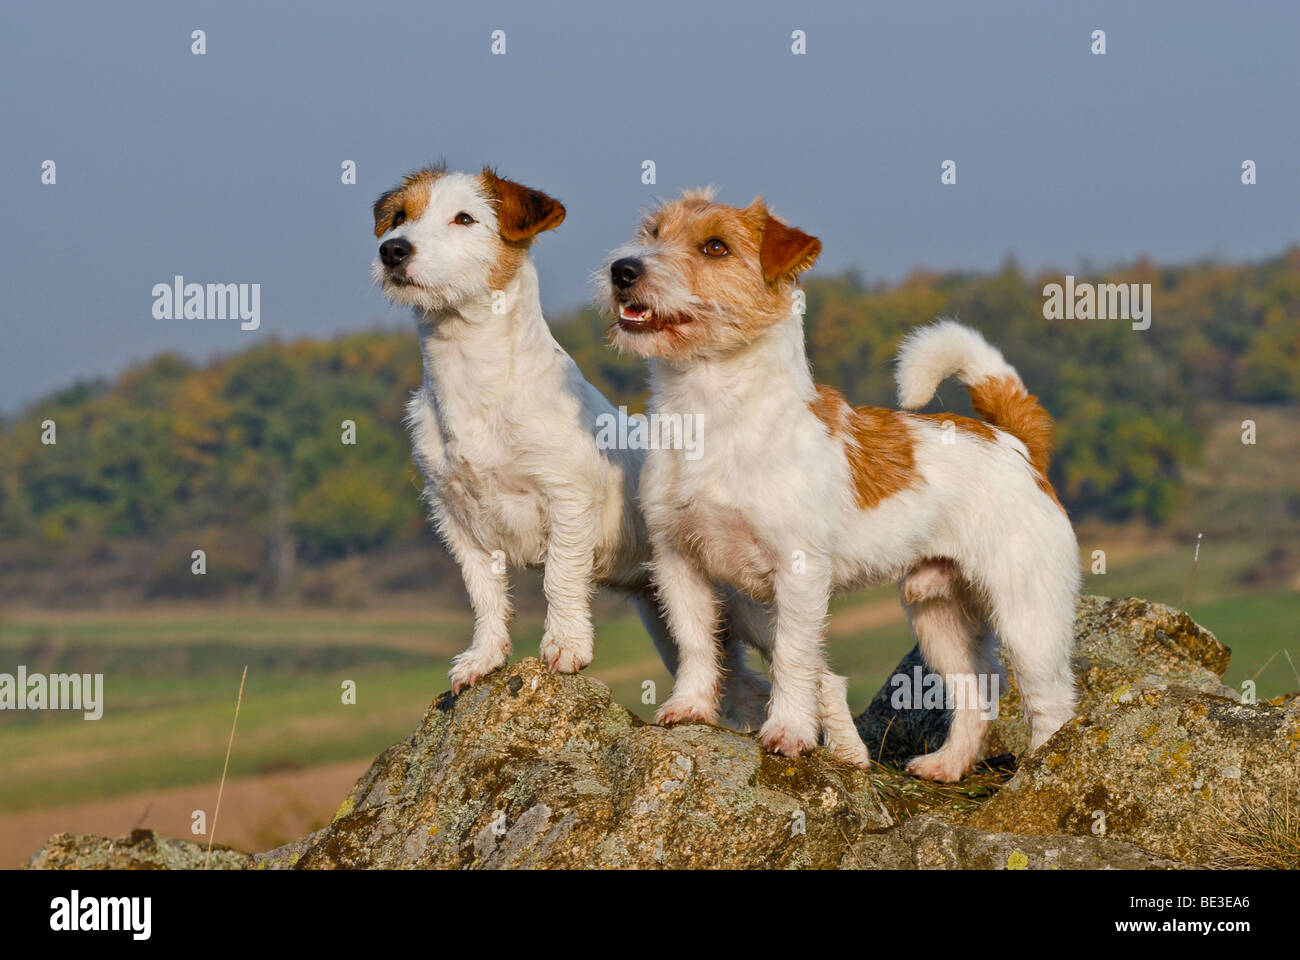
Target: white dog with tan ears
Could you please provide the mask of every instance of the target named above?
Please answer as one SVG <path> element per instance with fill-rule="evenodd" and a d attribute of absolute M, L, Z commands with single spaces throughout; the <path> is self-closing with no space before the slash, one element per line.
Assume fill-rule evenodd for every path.
<path fill-rule="evenodd" d="M 650 359 L 653 411 L 661 415 L 704 415 L 703 455 L 691 461 L 672 449 L 650 450 L 641 482 L 642 503 L 653 546 L 655 578 L 681 658 L 673 692 L 660 711 L 661 721 L 712 720 L 718 713 L 715 581 L 727 582 L 775 608 L 771 702 L 759 738 L 770 749 L 795 757 L 815 746 L 821 732 L 834 752 L 852 760 L 858 735 L 843 726 L 848 707 L 836 704 L 823 650 L 829 599 L 833 592 L 897 579 L 925 660 L 953 686 L 998 671 L 997 639 L 1009 657 L 1031 726 L 1031 751 L 1044 743 L 1074 712 L 1075 692 L 1070 663 L 1074 606 L 1080 580 L 1077 545 L 1071 525 L 1047 480 L 1051 420 L 1011 366 L 973 330 L 947 321 L 915 331 L 903 344 L 898 369 L 900 405 L 913 410 L 928 403 L 942 379 L 955 374 L 969 389 L 979 419 L 850 406 L 835 390 L 814 384 L 807 359 L 795 280 L 820 254 L 820 242 L 771 215 L 760 198 L 744 210 L 715 203 L 710 192 L 691 192 L 647 215 L 634 242 L 613 252 L 608 265 L 607 305 L 616 322 L 612 344 Z M 943 746 L 908 763 L 912 773 L 939 781 L 959 780 L 975 763 L 989 720 L 977 697 L 957 691 L 952 727 Z"/>
<path fill-rule="evenodd" d="M 411 174 L 374 204 L 374 232 L 381 240 L 373 274 L 390 300 L 415 307 L 424 369 L 423 384 L 413 395 L 407 409 L 414 458 L 426 481 L 424 495 L 439 533 L 459 565 L 476 616 L 472 645 L 456 657 L 450 676 L 457 692 L 508 662 L 511 651 L 508 567 L 543 566 L 547 608 L 540 655 L 553 671 L 575 672 L 592 662 L 593 636 L 590 601 L 595 583 L 629 592 L 670 671 L 678 662 L 648 575 L 649 543 L 636 500 L 644 451 L 598 444 L 599 423 L 614 419 L 614 408 L 582 375 L 550 333 L 540 307 L 537 273 L 527 251 L 537 235 L 562 223 L 566 209 L 551 197 L 483 170 L 477 174 L 449 172 L 439 166 Z M 728 668 L 724 692 L 730 716 L 739 727 L 756 726 L 762 719 L 768 685 L 744 666 L 745 624 L 739 622 L 718 641 Z"/>

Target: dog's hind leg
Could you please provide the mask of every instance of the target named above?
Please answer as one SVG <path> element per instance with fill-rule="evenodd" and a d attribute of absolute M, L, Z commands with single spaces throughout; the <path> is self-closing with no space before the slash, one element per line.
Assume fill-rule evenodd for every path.
<path fill-rule="evenodd" d="M 1045 743 L 1075 712 L 1077 696 L 1070 658 L 1073 641 L 1074 597 L 1068 586 L 1054 588 L 1043 576 L 1014 592 L 1006 591 L 994 596 L 994 620 L 1018 688 L 1031 733 L 1028 751 L 1032 753 Z"/>
<path fill-rule="evenodd" d="M 946 704 L 952 704 L 952 719 L 947 737 L 940 749 L 912 759 L 907 766 L 908 771 L 926 779 L 944 782 L 959 781 L 976 762 L 982 742 L 997 704 L 997 689 L 991 678 L 1000 676 L 993 635 L 985 629 L 980 610 L 954 568 L 944 577 L 929 562 L 903 580 L 902 590 L 913 629 L 928 668 L 942 676 Z M 993 703 L 981 703 L 981 693 L 989 695 Z"/>

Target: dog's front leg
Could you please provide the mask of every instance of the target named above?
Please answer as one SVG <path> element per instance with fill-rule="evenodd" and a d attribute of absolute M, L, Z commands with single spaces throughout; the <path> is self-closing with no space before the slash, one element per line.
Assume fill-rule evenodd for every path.
<path fill-rule="evenodd" d="M 450 675 L 453 693 L 457 693 L 508 662 L 511 652 L 508 624 L 512 615 L 508 576 L 502 553 L 494 556 L 465 535 L 453 523 L 442 523 L 441 528 L 453 555 L 460 565 L 462 576 L 474 610 L 475 624 L 471 646 L 454 658 Z"/>
<path fill-rule="evenodd" d="M 552 502 L 543 584 L 547 605 L 544 633 L 540 649 L 541 657 L 551 670 L 564 673 L 574 673 L 586 667 L 593 659 L 593 631 L 590 606 L 596 538 L 596 531 L 592 519 L 596 512 L 595 504 L 575 499 L 565 499 Z"/>
<path fill-rule="evenodd" d="M 778 570 L 774 578 L 776 627 L 772 658 L 772 693 L 767 720 L 759 731 L 760 740 L 769 750 L 793 757 L 808 752 L 817 745 L 819 732 L 819 698 L 821 679 L 825 669 L 822 647 L 829 600 L 830 577 L 828 564 L 809 558 L 802 573 Z"/>
<path fill-rule="evenodd" d="M 712 581 L 690 560 L 670 545 L 656 543 L 654 551 L 654 578 L 672 637 L 676 643 L 679 659 L 672 692 L 656 713 L 656 722 L 665 725 L 691 721 L 716 724 L 718 720 L 720 695 L 719 645 L 717 639 L 718 600 Z"/>

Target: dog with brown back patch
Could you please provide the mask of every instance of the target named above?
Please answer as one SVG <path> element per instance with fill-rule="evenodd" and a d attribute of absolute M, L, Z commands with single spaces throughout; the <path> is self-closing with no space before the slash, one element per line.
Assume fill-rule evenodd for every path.
<path fill-rule="evenodd" d="M 947 321 L 916 330 L 903 344 L 898 372 L 900 404 L 909 411 L 927 404 L 942 379 L 955 374 L 969 387 L 978 419 L 851 406 L 836 391 L 814 384 L 806 355 L 797 277 L 817 260 L 820 241 L 774 217 L 760 197 L 743 209 L 717 203 L 710 191 L 694 191 L 649 213 L 632 242 L 614 251 L 606 264 L 603 302 L 613 318 L 611 345 L 649 359 L 654 414 L 703 418 L 701 443 L 693 459 L 670 447 L 650 450 L 639 494 L 654 552 L 654 575 L 681 658 L 673 692 L 658 713 L 660 721 L 708 720 L 718 712 L 715 580 L 729 583 L 769 606 L 776 630 L 770 654 L 773 692 L 759 738 L 768 748 L 795 757 L 823 740 L 833 753 L 865 767 L 868 761 L 843 697 L 844 681 L 829 671 L 823 648 L 829 598 L 837 591 L 896 580 L 928 666 L 942 676 L 954 718 L 942 747 L 910 761 L 909 770 L 931 780 L 957 781 L 975 764 L 995 704 L 979 703 L 977 680 L 1000 676 L 998 640 L 1017 678 L 1036 750 L 1073 714 L 1076 695 L 1069 661 L 1074 605 L 1080 579 L 1075 534 L 1047 479 L 1051 421 L 1011 366 L 973 330 Z"/>
<path fill-rule="evenodd" d="M 372 274 L 390 300 L 414 308 L 425 375 L 406 408 L 414 458 L 425 480 L 424 494 L 435 526 L 460 567 L 476 618 L 471 646 L 455 658 L 450 676 L 456 692 L 505 664 L 511 654 L 509 568 L 541 565 L 547 606 L 540 654 L 552 670 L 578 671 L 593 660 L 593 630 L 590 601 L 596 583 L 629 593 L 670 672 L 678 661 L 648 574 L 649 543 L 636 498 L 644 452 L 600 443 L 598 422 L 616 413 L 553 338 L 543 316 L 530 246 L 538 235 L 563 223 L 566 209 L 556 199 L 485 170 L 473 175 L 431 166 L 410 175 L 374 203 L 374 232 L 380 243 Z M 728 668 L 723 693 L 730 722 L 744 729 L 761 723 L 768 685 L 745 667 L 745 635 L 752 603 L 729 592 L 721 601 L 736 611 L 718 651 Z"/>

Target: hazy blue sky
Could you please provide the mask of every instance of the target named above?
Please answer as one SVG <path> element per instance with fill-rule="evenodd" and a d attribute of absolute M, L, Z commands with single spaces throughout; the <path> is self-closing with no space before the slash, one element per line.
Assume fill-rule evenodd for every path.
<path fill-rule="evenodd" d="M 744 204 L 761 191 L 778 211 L 824 240 L 821 273 L 857 267 L 868 280 L 899 277 L 913 266 L 991 268 L 1011 253 L 1029 267 L 1117 262 L 1145 252 L 1166 263 L 1208 256 L 1238 260 L 1269 256 L 1300 239 L 1300 2 L 933 3 L 702 2 L 335 3 L 5 3 L 0 26 L 0 262 L 3 266 L 0 408 L 9 411 L 82 375 L 110 374 L 166 348 L 202 358 L 271 336 L 289 338 L 406 321 L 369 284 L 371 201 L 407 170 L 443 156 L 457 169 L 493 163 L 502 173 L 563 199 L 569 219 L 535 247 L 545 305 L 553 315 L 587 299 L 586 278 L 652 199 L 703 183 L 717 184 L 723 200 Z M 261 283 L 261 330 L 244 334 L 236 321 L 154 320 L 151 288 L 177 274 L 195 282 Z M 1239 184 L 1241 160 L 1258 162 L 1258 186 Z M 940 162 L 957 161 L 958 185 L 940 186 Z M 1106 30 L 1108 55 L 1091 56 L 1089 34 Z M 358 186 L 340 184 L 342 161 L 357 161 Z M 490 33 L 507 31 L 507 55 L 490 55 Z M 807 55 L 792 56 L 790 33 L 807 31 Z M 57 186 L 41 185 L 41 162 L 57 162 Z M 207 55 L 192 56 L 190 33 L 206 30 Z M 658 185 L 639 182 L 644 159 L 657 162 Z"/>

